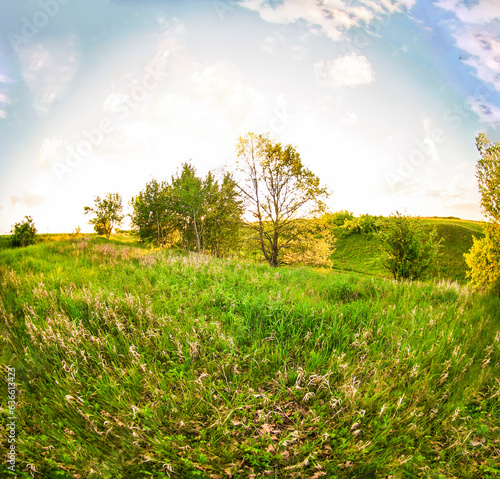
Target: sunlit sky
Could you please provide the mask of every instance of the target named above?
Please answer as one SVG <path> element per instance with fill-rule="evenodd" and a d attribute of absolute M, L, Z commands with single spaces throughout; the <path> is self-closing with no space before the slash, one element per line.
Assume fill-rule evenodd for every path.
<path fill-rule="evenodd" d="M 397 210 L 421 216 L 455 216 L 468 219 L 481 219 L 475 173 L 477 132 L 485 132 L 492 141 L 500 141 L 500 10 L 498 0 L 222 0 L 211 1 L 123 0 L 0 0 L 0 233 L 6 233 L 26 215 L 32 215 L 39 232 L 92 231 L 82 207 L 92 204 L 95 195 L 120 192 L 126 205 L 153 178 L 169 180 L 183 162 L 191 160 L 200 174 L 234 163 L 237 138 L 249 131 L 264 133 L 296 147 L 306 165 L 332 190 L 330 209 L 386 215 Z"/>

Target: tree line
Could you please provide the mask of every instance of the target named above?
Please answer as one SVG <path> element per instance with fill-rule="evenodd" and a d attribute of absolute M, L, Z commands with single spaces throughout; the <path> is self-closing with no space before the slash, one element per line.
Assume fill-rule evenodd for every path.
<path fill-rule="evenodd" d="M 236 169 L 232 172 L 224 172 L 218 179 L 212 171 L 204 177 L 198 175 L 194 166 L 188 162 L 182 164 L 180 170 L 168 180 L 152 179 L 131 201 L 132 212 L 130 216 L 132 226 L 142 241 L 154 243 L 159 246 L 180 246 L 189 250 L 208 253 L 218 257 L 228 256 L 245 248 L 260 251 L 267 262 L 273 267 L 294 263 L 317 265 L 330 265 L 334 242 L 333 235 L 321 215 L 326 211 L 325 202 L 330 193 L 317 176 L 305 167 L 295 147 L 273 140 L 267 135 L 249 133 L 238 140 Z M 105 198 L 95 197 L 93 207 L 85 206 L 84 213 L 95 215 L 90 221 L 96 232 L 109 237 L 113 228 L 124 220 L 121 195 L 109 193 Z"/>
<path fill-rule="evenodd" d="M 330 192 L 310 170 L 305 167 L 295 147 L 273 140 L 267 135 L 248 134 L 238 139 L 236 169 L 232 172 L 225 172 L 217 177 L 212 171 L 200 178 L 191 162 L 184 163 L 170 181 L 153 179 L 131 201 L 131 223 L 140 240 L 162 246 L 179 246 L 186 249 L 222 257 L 238 253 L 244 250 L 258 252 L 271 267 L 296 263 L 330 267 L 335 241 L 333 229 L 341 223 L 347 233 L 369 232 L 378 236 L 386 253 L 383 263 L 396 280 L 425 278 L 435 268 L 442 241 L 437 238 L 435 230 L 426 233 L 417 219 L 396 212 L 387 219 L 363 215 L 357 219 L 347 211 L 330 214 L 325 204 Z M 482 209 L 487 219 L 484 238 L 475 239 L 471 249 L 465 256 L 471 284 L 482 291 L 500 291 L 500 143 L 492 144 L 483 133 L 475 141 L 481 157 L 476 168 Z M 109 192 L 105 197 L 94 197 L 94 207 L 84 206 L 84 213 L 93 215 L 90 221 L 96 232 L 109 238 L 113 230 L 124 219 L 121 195 Z M 11 241 L 12 246 L 25 246 L 34 242 L 36 231 L 31 216 L 13 226 Z"/>

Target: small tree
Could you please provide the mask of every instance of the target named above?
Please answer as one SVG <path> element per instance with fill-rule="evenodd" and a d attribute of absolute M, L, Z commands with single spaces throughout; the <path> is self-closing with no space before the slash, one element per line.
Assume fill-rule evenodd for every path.
<path fill-rule="evenodd" d="M 21 222 L 17 223 L 13 226 L 11 231 L 12 235 L 10 239 L 11 246 L 16 247 L 24 247 L 35 243 L 37 231 L 31 216 L 25 216 L 25 219 Z"/>
<path fill-rule="evenodd" d="M 474 238 L 474 242 L 470 251 L 464 255 L 469 269 L 466 274 L 470 279 L 470 284 L 484 291 L 492 292 L 500 291 L 500 143 L 492 144 L 484 134 L 479 134 L 476 140 L 476 145 L 481 157 L 477 164 L 476 175 L 481 196 L 481 206 L 484 214 L 489 221 L 485 229 L 485 237 L 481 239 Z"/>
<path fill-rule="evenodd" d="M 117 193 L 108 193 L 105 198 L 101 199 L 98 195 L 94 199 L 95 207 L 84 206 L 84 214 L 94 214 L 95 218 L 90 219 L 89 224 L 94 224 L 94 230 L 99 234 L 105 235 L 109 239 L 110 236 L 114 227 L 120 225 L 124 217 L 122 213 L 122 197 Z"/>
<path fill-rule="evenodd" d="M 442 239 L 437 240 L 437 234 L 435 229 L 425 232 L 417 219 L 406 216 L 396 211 L 387 221 L 384 228 L 378 233 L 387 256 L 383 261 L 384 267 L 388 269 L 396 280 L 410 280 L 423 279 L 431 272 L 436 269 L 438 257 Z"/>

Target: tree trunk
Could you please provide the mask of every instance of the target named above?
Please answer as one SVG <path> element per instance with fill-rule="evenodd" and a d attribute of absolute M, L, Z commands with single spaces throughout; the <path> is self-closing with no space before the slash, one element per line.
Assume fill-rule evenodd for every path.
<path fill-rule="evenodd" d="M 199 234 L 197 226 L 196 217 L 194 213 L 193 215 L 194 229 L 195 233 L 196 241 L 197 252 L 200 253 L 201 248 L 200 247 L 200 241 Z"/>

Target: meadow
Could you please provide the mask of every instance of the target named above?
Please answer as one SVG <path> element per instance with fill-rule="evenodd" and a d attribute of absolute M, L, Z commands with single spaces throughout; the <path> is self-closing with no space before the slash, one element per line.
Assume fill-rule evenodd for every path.
<path fill-rule="evenodd" d="M 469 251 L 473 243 L 473 236 L 481 239 L 484 235 L 482 222 L 463 220 L 456 218 L 422 218 L 421 222 L 425 230 L 429 231 L 435 227 L 437 236 L 443 240 L 441 253 L 438 259 L 437 270 L 433 275 L 434 279 L 439 279 L 455 281 L 463 285 L 467 284 L 466 271 L 467 267 L 463 255 Z M 383 249 L 377 240 L 376 236 L 368 234 L 354 234 L 346 236 L 341 228 L 335 228 L 335 233 L 337 237 L 336 250 L 332 257 L 334 269 L 340 271 L 351 271 L 373 276 L 390 277 L 389 273 L 383 266 L 381 260 Z"/>
<path fill-rule="evenodd" d="M 17 392 L 16 470 L 13 474 L 2 464 L 2 477 L 87 478 L 380 478 L 492 478 L 500 476 L 500 304 L 498 298 L 479 296 L 463 284 L 443 277 L 428 282 L 398 283 L 380 275 L 368 275 L 370 264 L 352 267 L 360 273 L 296 267 L 275 268 L 246 261 L 214 258 L 200 254 L 142 247 L 124 234 L 108 240 L 93 236 L 67 237 L 17 249 L 0 249 L 0 339 L 4 377 L 9 366 L 15 368 Z M 8 410 L 2 400 L 2 434 L 5 438 Z M 2 458 L 9 444 L 2 440 Z"/>

